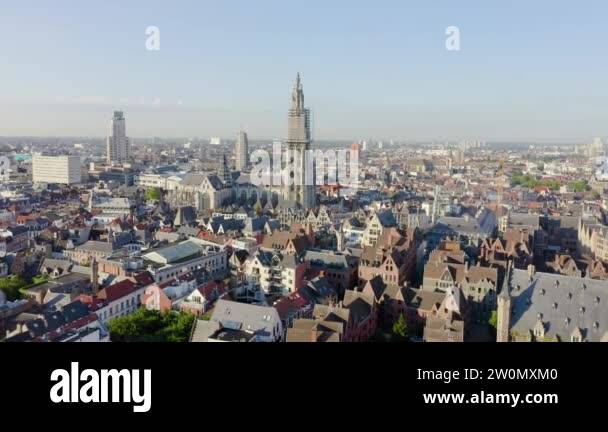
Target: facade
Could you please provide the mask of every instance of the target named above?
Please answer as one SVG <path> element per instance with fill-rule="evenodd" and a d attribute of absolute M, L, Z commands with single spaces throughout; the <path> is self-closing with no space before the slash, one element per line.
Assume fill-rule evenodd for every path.
<path fill-rule="evenodd" d="M 242 130 L 238 133 L 235 146 L 236 166 L 236 171 L 242 171 L 246 170 L 249 164 L 249 157 L 248 138 L 247 133 Z"/>
<path fill-rule="evenodd" d="M 128 161 L 131 155 L 131 144 L 129 139 L 126 135 L 126 123 L 123 111 L 114 111 L 114 114 L 110 124 L 110 134 L 107 138 L 107 161 L 110 166 L 113 163 L 120 163 Z"/>
<path fill-rule="evenodd" d="M 287 330 L 287 342 L 364 342 L 369 340 L 375 333 L 378 323 L 378 306 L 373 295 L 369 293 L 347 290 L 343 301 L 337 304 L 333 303 L 327 305 L 315 304 L 312 319 L 294 319 L 293 328 Z"/>
<path fill-rule="evenodd" d="M 462 291 L 470 310 L 472 317 L 480 322 L 486 322 L 492 311 L 496 309 L 496 295 L 498 283 L 498 272 L 496 268 L 476 266 L 469 266 L 468 263 L 460 264 L 441 262 L 430 262 L 424 267 L 423 291 L 432 292 L 444 292 L 456 288 Z"/>
<path fill-rule="evenodd" d="M 260 250 L 247 261 L 245 271 L 246 279 L 252 283 L 258 284 L 264 293 L 278 293 L 287 294 L 294 293 L 302 287 L 304 275 L 308 267 L 308 262 L 302 260 L 294 254 L 274 252 L 264 250 Z"/>
<path fill-rule="evenodd" d="M 219 246 L 212 246 L 206 245 L 194 239 L 190 239 L 185 241 L 162 248 L 151 250 L 143 255 L 144 265 L 153 278 L 156 283 L 165 283 L 180 277 L 184 274 L 200 269 L 204 269 L 209 273 L 210 277 L 225 277 L 228 269 L 227 254 L 226 250 L 222 250 Z"/>
<path fill-rule="evenodd" d="M 533 236 L 524 230 L 517 230 L 508 228 L 503 234 L 502 238 L 493 239 L 489 238 L 484 239 L 480 246 L 480 261 L 489 266 L 496 266 L 505 269 L 508 259 L 518 268 L 526 269 L 528 265 L 532 263 L 534 255 L 532 246 Z"/>
<path fill-rule="evenodd" d="M 374 246 L 364 246 L 359 265 L 359 286 L 362 287 L 370 280 L 377 276 L 381 277 L 383 281 L 386 285 L 390 285 L 403 286 L 405 282 L 410 281 L 415 271 L 416 263 L 416 252 L 418 240 L 417 231 L 412 229 L 403 232 L 396 228 L 392 227 L 383 231 Z"/>
<path fill-rule="evenodd" d="M 578 233 L 578 240 L 580 247 L 580 252 L 589 254 L 598 259 L 605 262 L 608 262 L 608 227 L 593 221 L 585 221 L 581 220 L 579 224 Z"/>
<path fill-rule="evenodd" d="M 374 246 L 386 228 L 396 227 L 396 222 L 393 213 L 389 211 L 384 211 L 382 212 L 374 213 L 368 218 L 363 235 L 362 246 Z"/>
<path fill-rule="evenodd" d="M 325 276 L 330 283 L 334 286 L 340 297 L 344 295 L 345 291 L 349 289 L 354 289 L 357 285 L 358 261 L 354 256 L 332 251 L 327 251 L 307 250 L 303 259 L 309 263 L 310 270 Z"/>
<path fill-rule="evenodd" d="M 283 198 L 290 203 L 299 203 L 303 209 L 308 209 L 315 207 L 316 200 L 314 184 L 314 178 L 310 178 L 307 171 L 307 163 L 311 163 L 314 161 L 307 161 L 307 154 L 310 149 L 311 140 L 310 125 L 310 111 L 304 106 L 304 95 L 300 78 L 298 73 L 292 94 L 291 106 L 288 113 L 288 129 L 286 145 L 289 156 L 289 160 L 286 168 L 289 172 L 289 176 L 293 179 L 292 184 L 284 184 Z"/>
<path fill-rule="evenodd" d="M 80 183 L 81 181 L 81 161 L 79 156 L 64 155 L 60 156 L 55 156 L 45 155 L 38 153 L 34 153 L 32 160 L 33 168 L 33 183 L 53 183 L 70 185 Z"/>
<path fill-rule="evenodd" d="M 99 291 L 98 295 L 88 296 L 80 296 L 80 300 L 88 304 L 91 311 L 95 312 L 100 321 L 105 324 L 111 320 L 118 317 L 123 317 L 133 313 L 140 307 L 147 287 L 153 283 L 151 276 L 143 273 L 133 278 L 126 279 L 106 287 Z"/>

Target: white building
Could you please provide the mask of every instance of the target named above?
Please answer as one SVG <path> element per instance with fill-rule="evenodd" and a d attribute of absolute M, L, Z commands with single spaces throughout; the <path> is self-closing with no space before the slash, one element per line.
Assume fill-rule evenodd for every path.
<path fill-rule="evenodd" d="M 95 222 L 107 223 L 117 219 L 123 219 L 131 215 L 133 204 L 128 198 L 120 197 L 96 196 L 92 190 L 89 201 L 89 211 L 97 210 L 94 218 Z"/>
<path fill-rule="evenodd" d="M 206 269 L 211 277 L 222 277 L 226 275 L 228 262 L 227 257 L 227 252 L 216 246 L 209 246 L 194 238 L 159 249 L 153 250 L 143 255 L 144 263 L 157 284 L 173 280 L 186 273 L 199 269 Z"/>
<path fill-rule="evenodd" d="M 246 133 L 241 130 L 237 136 L 235 147 L 236 165 L 236 170 L 241 171 L 245 170 L 247 168 L 249 161 L 248 138 Z"/>
<path fill-rule="evenodd" d="M 61 155 L 63 156 L 49 156 L 38 153 L 34 153 L 33 158 L 33 183 L 40 183 L 76 184 L 81 182 L 81 161 L 79 156 Z"/>

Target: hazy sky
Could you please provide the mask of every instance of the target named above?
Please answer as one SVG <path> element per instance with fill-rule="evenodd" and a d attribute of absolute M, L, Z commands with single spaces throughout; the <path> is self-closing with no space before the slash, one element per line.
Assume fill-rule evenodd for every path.
<path fill-rule="evenodd" d="M 254 138 L 284 137 L 292 83 L 298 70 L 302 75 L 306 101 L 314 113 L 314 134 L 317 139 L 468 139 L 558 141 L 589 141 L 595 136 L 608 136 L 608 4 L 604 1 L 515 0 L 507 1 L 383 1 L 332 0 L 295 2 L 283 0 L 181 1 L 16 1 L 0 0 L 0 135 L 106 135 L 113 109 L 125 109 L 129 136 L 234 136 L 241 126 Z M 447 26 L 460 27 L 461 52 L 445 50 Z M 160 51 L 145 50 L 147 26 L 160 27 Z"/>

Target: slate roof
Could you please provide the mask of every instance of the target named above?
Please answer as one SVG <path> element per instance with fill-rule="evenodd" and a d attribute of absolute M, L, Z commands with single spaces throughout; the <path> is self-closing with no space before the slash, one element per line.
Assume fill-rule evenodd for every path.
<path fill-rule="evenodd" d="M 573 332 L 579 328 L 585 341 L 599 341 L 608 334 L 608 281 L 537 272 L 530 276 L 527 270 L 512 269 L 508 283 L 512 313 L 510 330 L 519 334 L 528 334 L 532 332 L 540 319 L 545 327 L 545 335 L 552 338 L 557 337 L 565 341 L 569 341 Z"/>
<path fill-rule="evenodd" d="M 260 306 L 219 299 L 217 302 L 212 315 L 211 321 L 219 322 L 223 327 L 230 328 L 234 330 L 243 330 L 268 335 L 272 333 L 272 330 L 280 319 L 276 310 L 272 307 Z"/>

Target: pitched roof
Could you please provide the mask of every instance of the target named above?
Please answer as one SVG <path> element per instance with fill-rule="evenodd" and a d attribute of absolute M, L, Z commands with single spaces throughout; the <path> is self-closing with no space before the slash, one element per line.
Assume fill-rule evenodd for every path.
<path fill-rule="evenodd" d="M 537 272 L 531 275 L 525 270 L 513 269 L 508 281 L 512 308 L 511 331 L 523 334 L 530 333 L 540 320 L 545 326 L 545 334 L 549 337 L 558 337 L 562 340 L 569 340 L 573 332 L 578 328 L 583 334 L 584 340 L 593 341 L 600 341 L 608 331 L 608 281 Z"/>
<path fill-rule="evenodd" d="M 109 286 L 104 288 L 99 292 L 98 297 L 101 299 L 107 300 L 108 302 L 112 302 L 124 297 L 132 293 L 138 288 L 137 284 L 132 281 L 128 279 L 122 281 Z"/>

